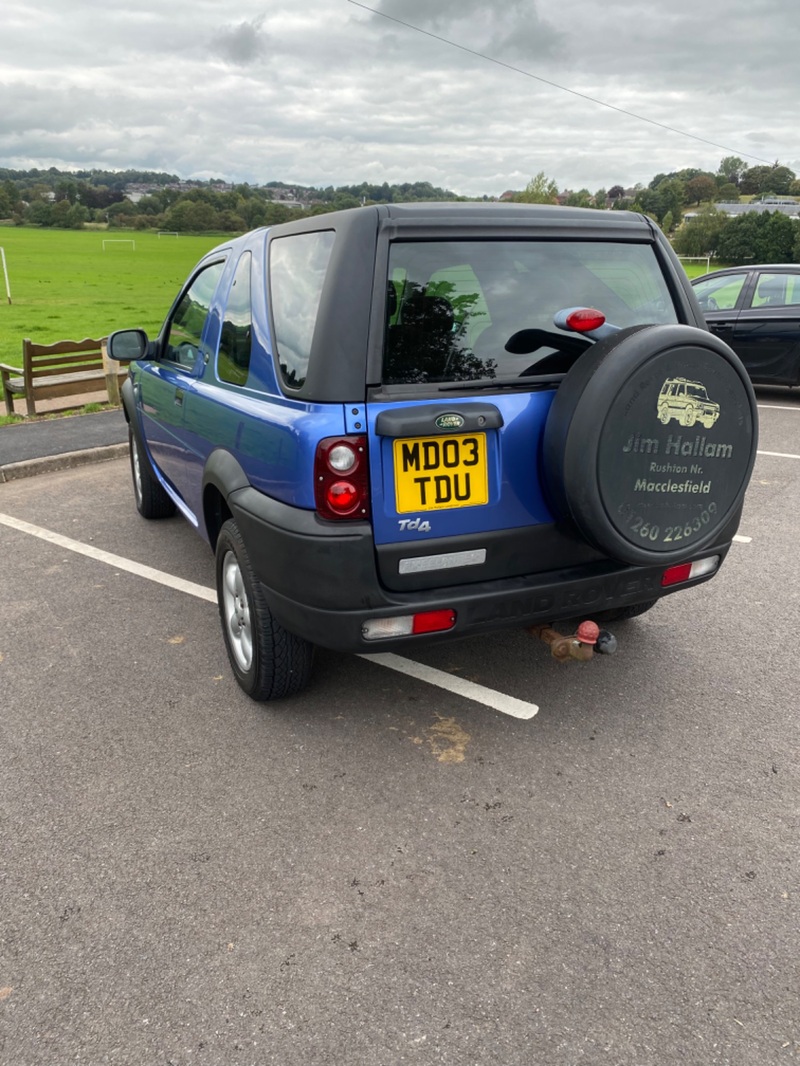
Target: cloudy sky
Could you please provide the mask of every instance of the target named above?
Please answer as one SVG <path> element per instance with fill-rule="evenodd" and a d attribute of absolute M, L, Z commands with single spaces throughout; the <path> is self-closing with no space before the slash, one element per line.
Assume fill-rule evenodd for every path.
<path fill-rule="evenodd" d="M 136 0 L 4 0 L 0 17 L 0 167 L 139 168 L 258 184 L 276 180 L 317 186 L 426 180 L 464 195 L 498 195 L 543 171 L 563 189 L 647 183 L 655 173 L 691 166 L 715 171 L 723 155 L 737 154 L 751 165 L 779 160 L 800 174 L 800 142 L 797 113 L 800 96 L 800 7 L 789 0 L 443 0 L 289 0 Z"/>

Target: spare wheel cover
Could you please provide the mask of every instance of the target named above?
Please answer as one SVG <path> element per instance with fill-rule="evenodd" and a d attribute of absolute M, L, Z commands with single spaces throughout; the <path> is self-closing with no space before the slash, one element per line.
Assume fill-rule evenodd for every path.
<path fill-rule="evenodd" d="M 548 416 L 543 445 L 544 476 L 551 503 L 559 516 L 570 515 L 585 538 L 614 558 L 630 564 L 654 565 L 693 557 L 706 546 L 720 542 L 720 534 L 740 509 L 755 459 L 757 443 L 757 412 L 752 385 L 740 360 L 726 344 L 708 331 L 685 325 L 633 326 L 598 344 L 581 356 L 559 387 Z"/>

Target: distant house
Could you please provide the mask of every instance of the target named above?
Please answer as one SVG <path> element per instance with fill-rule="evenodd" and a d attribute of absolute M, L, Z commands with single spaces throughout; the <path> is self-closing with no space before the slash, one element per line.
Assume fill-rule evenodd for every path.
<path fill-rule="evenodd" d="M 730 218 L 734 218 L 751 213 L 760 214 L 767 212 L 779 212 L 795 220 L 800 221 L 800 203 L 793 199 L 776 197 L 766 197 L 759 201 L 748 203 L 730 203 L 720 202 L 715 204 L 716 209 L 725 214 Z M 693 211 L 682 214 L 685 221 L 698 216 L 699 212 Z"/>

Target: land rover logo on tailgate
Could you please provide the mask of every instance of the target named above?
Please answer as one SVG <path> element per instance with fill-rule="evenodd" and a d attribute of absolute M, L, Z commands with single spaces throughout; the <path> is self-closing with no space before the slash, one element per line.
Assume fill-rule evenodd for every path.
<path fill-rule="evenodd" d="M 464 424 L 464 419 L 460 414 L 454 413 L 446 413 L 438 416 L 435 420 L 435 426 L 441 430 L 451 430 L 461 428 Z"/>

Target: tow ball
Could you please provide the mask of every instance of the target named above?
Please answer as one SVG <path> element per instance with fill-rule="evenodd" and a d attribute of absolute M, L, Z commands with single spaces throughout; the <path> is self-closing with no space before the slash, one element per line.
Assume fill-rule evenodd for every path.
<path fill-rule="evenodd" d="M 613 654 L 617 648 L 617 640 L 609 631 L 600 629 L 594 621 L 586 620 L 581 623 L 574 634 L 568 635 L 561 634 L 546 624 L 529 627 L 528 631 L 532 636 L 540 639 L 550 647 L 552 656 L 560 662 L 567 662 L 571 660 L 584 661 L 592 659 L 595 652 L 602 654 Z"/>

